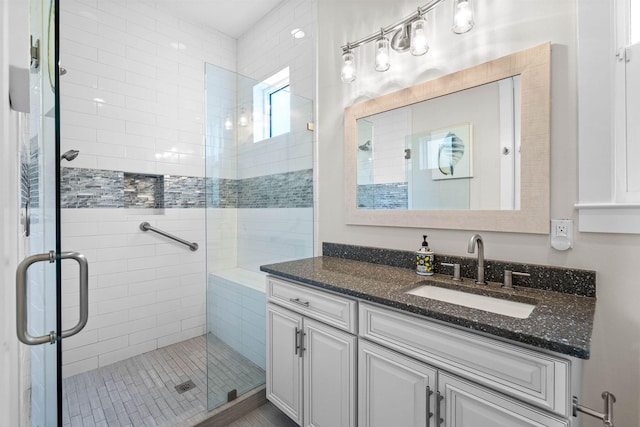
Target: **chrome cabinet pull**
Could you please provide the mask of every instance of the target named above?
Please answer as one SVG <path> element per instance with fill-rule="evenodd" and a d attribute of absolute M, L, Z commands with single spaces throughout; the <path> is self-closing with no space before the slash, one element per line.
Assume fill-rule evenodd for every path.
<path fill-rule="evenodd" d="M 299 333 L 302 331 L 296 327 L 295 329 L 294 340 L 294 345 L 295 349 L 294 354 L 297 355 L 299 354 L 300 347 L 299 342 Z"/>
<path fill-rule="evenodd" d="M 439 390 L 436 394 L 436 426 L 438 427 L 444 424 L 444 420 L 441 416 L 441 403 L 444 399 L 444 395 L 443 397 Z"/>
<path fill-rule="evenodd" d="M 30 266 L 38 262 L 42 262 L 47 261 L 51 263 L 55 262 L 56 258 L 63 259 L 73 259 L 78 262 L 80 270 L 80 320 L 73 328 L 64 331 L 60 334 L 64 338 L 74 335 L 81 331 L 85 326 L 88 320 L 88 263 L 84 255 L 76 252 L 63 252 L 57 257 L 55 251 L 50 251 L 49 253 L 33 255 L 26 258 L 18 265 L 16 272 L 16 331 L 18 339 L 23 343 L 27 345 L 38 345 L 46 343 L 54 344 L 58 338 L 56 332 L 52 331 L 47 335 L 33 337 L 28 332 L 27 299 L 27 271 Z"/>
<path fill-rule="evenodd" d="M 296 327 L 295 329 L 294 342 L 295 349 L 294 354 L 298 355 L 299 357 L 303 357 L 303 353 L 305 349 L 303 346 L 303 340 L 306 335 L 303 331 L 303 330 Z"/>
<path fill-rule="evenodd" d="M 299 299 L 301 298 L 289 298 L 289 301 L 294 303 L 308 308 L 310 305 L 311 304 L 307 301 L 303 301 Z"/>
<path fill-rule="evenodd" d="M 426 388 L 426 405 L 427 421 L 426 425 L 429 426 L 429 422 L 431 418 L 435 415 L 431 411 L 431 397 L 433 393 L 428 385 Z"/>
<path fill-rule="evenodd" d="M 305 334 L 301 328 L 299 331 L 299 350 L 298 354 L 300 358 L 302 358 L 305 350 L 304 343 L 304 337 L 306 336 L 306 332 Z"/>

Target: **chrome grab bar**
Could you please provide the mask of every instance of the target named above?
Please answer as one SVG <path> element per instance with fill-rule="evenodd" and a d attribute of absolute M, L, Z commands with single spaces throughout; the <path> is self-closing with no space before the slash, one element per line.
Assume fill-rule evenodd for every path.
<path fill-rule="evenodd" d="M 197 243 L 193 242 L 189 242 L 164 231 L 158 229 L 152 226 L 147 222 L 142 222 L 140 225 L 140 229 L 143 231 L 152 231 L 183 244 L 189 247 L 191 251 L 197 251 L 199 247 Z"/>
<path fill-rule="evenodd" d="M 18 339 L 23 343 L 29 345 L 38 345 L 46 343 L 54 344 L 58 337 L 55 331 L 51 331 L 48 335 L 33 337 L 27 332 L 28 328 L 27 305 L 27 270 L 33 264 L 39 262 L 48 261 L 51 263 L 55 262 L 56 258 L 63 259 L 73 259 L 78 262 L 80 270 L 80 318 L 77 324 L 73 328 L 61 332 L 61 337 L 66 338 L 74 335 L 81 331 L 86 325 L 88 320 L 88 263 L 85 256 L 77 252 L 62 252 L 58 257 L 54 251 L 50 251 L 49 253 L 33 255 L 24 259 L 18 266 L 16 273 L 16 330 Z"/>

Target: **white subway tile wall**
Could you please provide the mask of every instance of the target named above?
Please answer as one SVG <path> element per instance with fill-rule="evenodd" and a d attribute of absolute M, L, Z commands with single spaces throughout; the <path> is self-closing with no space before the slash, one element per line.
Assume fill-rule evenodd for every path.
<path fill-rule="evenodd" d="M 66 167 L 112 170 L 148 174 L 239 179 L 312 169 L 314 135 L 306 130 L 306 122 L 314 120 L 310 102 L 306 104 L 307 114 L 297 117 L 295 136 L 272 140 L 270 144 L 234 145 L 237 129 L 236 84 L 225 84 L 223 74 L 214 80 L 216 91 L 208 91 L 205 99 L 205 62 L 260 80 L 289 65 L 292 92 L 311 100 L 315 97 L 315 38 L 316 0 L 286 0 L 237 41 L 214 30 L 182 21 L 162 8 L 162 2 L 102 0 L 67 0 L 62 4 L 61 27 L 61 66 L 69 71 L 62 79 L 62 150 L 79 149 L 81 155 Z M 238 267 L 256 271 L 261 264 L 313 255 L 313 209 L 291 209 L 96 209 L 63 209 L 63 249 L 84 252 L 90 262 L 90 321 L 82 333 L 64 342 L 64 377 L 103 366 L 147 351 L 205 333 L 205 271 Z M 65 264 L 63 280 L 64 296 L 63 327 L 72 326 L 78 317 L 77 267 Z M 141 232 L 137 226 L 143 221 L 201 245 L 197 253 L 154 234 Z M 290 33 L 293 28 L 302 28 L 308 36 L 295 40 Z M 222 124 L 231 117 L 234 129 L 228 131 Z M 205 136 L 211 143 L 205 154 Z"/>
<path fill-rule="evenodd" d="M 81 155 L 67 166 L 155 174 L 204 176 L 204 69 L 206 61 L 233 70 L 236 62 L 236 41 L 226 35 L 183 21 L 151 2 L 71 1 L 61 4 L 61 65 L 68 70 L 61 82 L 62 150 L 79 149 Z M 63 209 L 63 249 L 84 252 L 90 263 L 90 320 L 84 331 L 64 342 L 64 373 L 66 377 L 205 333 L 205 244 L 204 209 L 131 210 L 117 209 Z M 72 326 L 78 317 L 77 271 L 74 265 L 64 265 L 64 327 Z M 195 253 L 160 236 L 141 232 L 138 227 L 143 220 L 201 245 L 201 250 Z"/>
<path fill-rule="evenodd" d="M 205 330 L 205 262 L 204 209 L 169 209 L 163 210 L 143 209 L 64 209 L 62 215 L 63 249 L 83 252 L 89 261 L 89 323 L 80 334 L 65 340 L 63 349 L 64 377 L 100 367 L 154 349 L 203 334 Z M 63 329 L 74 325 L 78 318 L 78 270 L 72 261 L 64 261 L 63 266 Z M 153 233 L 140 231 L 139 224 L 146 220 L 154 226 L 198 243 L 202 249 L 194 253 L 184 246 Z"/>
<path fill-rule="evenodd" d="M 69 166 L 116 170 L 140 173 L 204 176 L 204 117 L 204 67 L 205 61 L 234 71 L 236 63 L 236 40 L 212 29 L 192 24 L 179 19 L 155 2 L 120 2 L 108 0 L 85 1 L 71 0 L 61 5 L 61 66 L 68 70 L 61 80 L 62 108 L 62 152 L 72 148 L 80 150 L 80 156 Z"/>
<path fill-rule="evenodd" d="M 315 53 L 316 49 L 316 16 L 317 0 L 289 0 L 281 3 L 249 31 L 238 39 L 237 73 L 259 82 L 288 66 L 290 71 L 290 85 L 292 96 L 292 122 L 291 133 L 253 144 L 253 138 L 239 139 L 237 150 L 238 162 L 237 178 L 242 179 L 312 169 L 315 134 L 306 129 L 306 123 L 314 121 L 313 101 L 316 95 Z M 283 209 L 238 209 L 238 267 L 256 271 L 263 264 L 313 256 L 313 208 L 287 208 Z M 305 33 L 305 37 L 300 39 L 293 38 L 290 31 L 300 27 Z M 252 93 L 251 87 L 241 91 L 240 98 L 244 92 Z"/>

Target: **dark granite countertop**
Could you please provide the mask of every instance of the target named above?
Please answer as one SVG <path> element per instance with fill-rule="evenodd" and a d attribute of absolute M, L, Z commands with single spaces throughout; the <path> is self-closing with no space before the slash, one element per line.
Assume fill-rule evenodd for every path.
<path fill-rule="evenodd" d="M 262 271 L 288 279 L 362 299 L 442 321 L 465 328 L 587 360 L 590 355 L 590 343 L 596 299 L 591 297 L 521 287 L 511 290 L 503 290 L 498 282 L 485 285 L 476 285 L 470 278 L 458 283 L 444 275 L 420 276 L 410 269 L 325 256 L 260 266 Z M 424 280 L 437 281 L 439 286 L 490 296 L 530 303 L 536 306 L 530 316 L 524 320 L 417 296 L 405 294 L 405 292 L 421 285 Z"/>

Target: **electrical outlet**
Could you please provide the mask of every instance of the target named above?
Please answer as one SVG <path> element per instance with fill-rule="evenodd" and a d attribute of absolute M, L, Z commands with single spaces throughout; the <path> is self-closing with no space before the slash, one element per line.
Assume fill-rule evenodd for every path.
<path fill-rule="evenodd" d="M 562 223 L 556 225 L 556 231 L 555 235 L 557 236 L 561 236 L 566 237 L 568 234 L 568 228 L 566 224 Z"/>
<path fill-rule="evenodd" d="M 551 246 L 558 250 L 566 250 L 572 248 L 573 244 L 573 221 L 569 219 L 563 219 L 559 220 L 551 220 Z"/>

